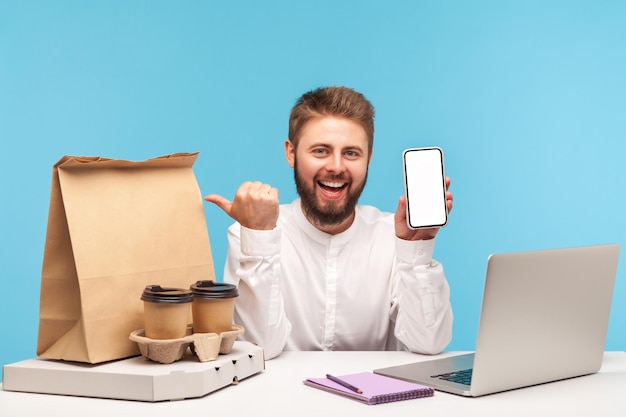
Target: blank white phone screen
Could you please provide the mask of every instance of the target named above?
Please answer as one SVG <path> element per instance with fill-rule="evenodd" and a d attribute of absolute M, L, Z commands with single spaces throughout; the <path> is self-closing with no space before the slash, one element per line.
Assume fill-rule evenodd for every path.
<path fill-rule="evenodd" d="M 447 223 L 447 210 L 445 194 L 445 178 L 442 149 L 437 148 L 418 148 L 405 150 L 403 154 L 405 177 L 405 189 L 407 201 L 407 223 L 410 228 L 441 227 Z"/>

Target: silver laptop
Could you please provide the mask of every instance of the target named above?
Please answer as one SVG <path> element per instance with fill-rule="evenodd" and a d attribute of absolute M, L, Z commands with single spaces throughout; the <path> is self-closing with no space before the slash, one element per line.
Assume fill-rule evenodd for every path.
<path fill-rule="evenodd" d="M 619 253 L 618 244 L 498 254 L 489 255 L 475 352 L 374 370 L 375 373 L 423 384 L 438 390 L 473 397 L 595 373 L 601 368 Z"/>

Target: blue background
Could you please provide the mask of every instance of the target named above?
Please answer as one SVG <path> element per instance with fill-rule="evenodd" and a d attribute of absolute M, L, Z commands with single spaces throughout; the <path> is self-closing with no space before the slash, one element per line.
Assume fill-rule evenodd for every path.
<path fill-rule="evenodd" d="M 216 192 L 230 198 L 244 180 L 263 180 L 279 188 L 281 202 L 290 202 L 296 195 L 290 170 L 282 155 L 289 110 L 301 92 L 323 85 L 345 85 L 363 92 L 377 108 L 375 144 L 368 185 L 361 201 L 392 212 L 402 191 L 401 153 L 406 147 L 442 146 L 455 198 L 449 225 L 439 234 L 435 257 L 443 262 L 451 287 L 455 321 L 450 350 L 468 350 L 474 347 L 487 255 L 498 252 L 623 242 L 626 235 L 623 156 L 626 150 L 626 3 L 621 1 L 372 1 L 148 1 L 1 1 L 0 6 L 0 59 L 1 217 L 2 244 L 0 274 L 3 290 L 0 302 L 0 365 L 36 356 L 40 277 L 47 218 L 52 165 L 63 155 L 98 155 L 112 158 L 140 160 L 176 152 L 201 152 L 194 168 L 203 195 Z M 626 350 L 626 286 L 623 264 L 618 273 L 606 349 Z M 232 222 L 217 206 L 205 205 L 217 275 L 221 277 L 226 251 L 226 227 Z"/>

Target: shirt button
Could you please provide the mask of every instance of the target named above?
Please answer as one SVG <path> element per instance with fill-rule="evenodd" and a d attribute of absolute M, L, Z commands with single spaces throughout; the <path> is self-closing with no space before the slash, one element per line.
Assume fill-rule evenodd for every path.
<path fill-rule="evenodd" d="M 418 255 L 420 256 L 424 255 L 424 251 L 423 249 L 419 249 L 417 252 Z"/>

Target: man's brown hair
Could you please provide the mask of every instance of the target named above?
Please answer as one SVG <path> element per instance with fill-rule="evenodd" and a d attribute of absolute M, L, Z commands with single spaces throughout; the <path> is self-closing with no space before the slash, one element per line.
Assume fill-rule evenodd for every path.
<path fill-rule="evenodd" d="M 357 123 L 364 129 L 368 139 L 369 154 L 371 155 L 373 148 L 374 126 L 374 109 L 371 103 L 360 93 L 350 88 L 338 86 L 330 86 L 312 90 L 302 95 L 295 104 L 290 113 L 288 138 L 296 149 L 303 126 L 309 121 L 316 118 L 327 116 L 343 117 Z"/>

